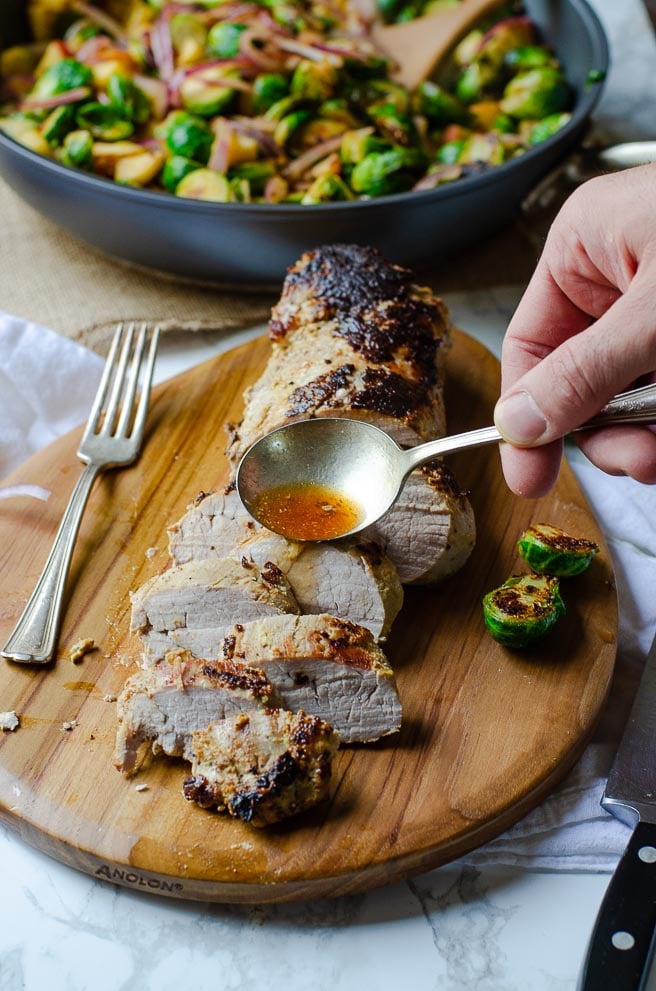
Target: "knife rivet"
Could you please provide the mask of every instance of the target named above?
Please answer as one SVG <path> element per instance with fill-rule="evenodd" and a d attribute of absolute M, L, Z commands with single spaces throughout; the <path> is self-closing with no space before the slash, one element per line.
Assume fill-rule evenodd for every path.
<path fill-rule="evenodd" d="M 656 848 L 652 846 L 645 846 L 640 848 L 638 852 L 638 856 L 640 860 L 646 863 L 656 863 Z"/>
<path fill-rule="evenodd" d="M 619 931 L 614 933 L 611 939 L 612 945 L 619 950 L 629 950 L 633 948 L 635 944 L 635 939 L 631 934 L 625 931 Z"/>

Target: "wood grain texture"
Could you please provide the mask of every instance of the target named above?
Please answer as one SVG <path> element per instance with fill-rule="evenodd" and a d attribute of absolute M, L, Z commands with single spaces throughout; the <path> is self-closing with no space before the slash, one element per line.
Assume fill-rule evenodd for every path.
<path fill-rule="evenodd" d="M 0 818 L 30 843 L 78 869 L 118 883 L 176 897 L 229 902 L 269 902 L 341 895 L 386 884 L 448 861 L 494 837 L 537 804 L 572 766 L 592 731 L 607 692 L 614 663 L 617 620 L 613 578 L 603 538 L 568 467 L 563 468 L 555 491 L 537 502 L 520 501 L 505 489 L 496 449 L 483 449 L 451 458 L 461 484 L 471 492 L 479 533 L 476 549 L 463 571 L 442 586 L 410 590 L 386 648 L 396 672 L 405 714 L 402 733 L 371 746 L 352 746 L 339 752 L 329 803 L 266 833 L 185 802 L 180 791 L 188 764 L 159 758 L 136 779 L 126 780 L 112 767 L 116 707 L 103 696 L 120 692 L 136 645 L 129 636 L 129 590 L 167 566 L 165 526 L 177 520 L 197 492 L 226 482 L 224 423 L 240 418 L 243 388 L 259 375 L 270 349 L 262 338 L 185 373 L 154 391 L 144 454 L 134 467 L 104 476 L 93 491 L 74 557 L 69 600 L 56 663 L 46 670 L 0 662 L 0 710 L 15 709 L 21 717 L 21 729 L 0 735 Z M 584 576 L 562 584 L 568 613 L 553 633 L 533 652 L 508 651 L 491 640 L 483 628 L 480 597 L 523 565 L 516 555 L 516 539 L 527 523 L 552 522 L 601 543 L 603 550 Z M 37 483 L 53 490 L 48 504 L 22 499 L 3 503 L 0 519 L 0 639 L 6 639 L 37 579 L 80 465 L 74 456 L 80 432 L 76 430 L 30 460 L 9 481 Z M 458 333 L 450 357 L 447 396 L 451 432 L 487 425 L 498 390 L 498 363 L 481 345 Z M 83 637 L 93 637 L 100 648 L 75 666 L 67 657 L 71 644 Z M 79 725 L 66 732 L 61 723 L 75 719 Z"/>

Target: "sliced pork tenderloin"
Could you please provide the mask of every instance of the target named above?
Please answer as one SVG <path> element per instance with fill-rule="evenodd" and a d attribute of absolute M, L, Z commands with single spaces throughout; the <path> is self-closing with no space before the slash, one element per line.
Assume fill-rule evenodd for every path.
<path fill-rule="evenodd" d="M 205 808 L 215 807 L 256 827 L 262 827 L 276 823 L 305 811 L 327 797 L 331 772 L 331 763 L 339 744 L 338 734 L 324 721 L 314 716 L 275 709 L 238 714 L 194 733 L 192 740 L 193 762 L 191 775 L 184 781 L 184 796 Z"/>
<path fill-rule="evenodd" d="M 294 419 L 321 416 L 342 416 L 366 420 L 380 426 L 400 444 L 408 447 L 446 432 L 442 390 L 444 359 L 450 344 L 450 322 L 445 305 L 428 290 L 414 284 L 412 271 L 389 263 L 375 249 L 351 245 L 331 245 L 306 253 L 288 272 L 279 303 L 274 307 L 269 329 L 273 344 L 271 357 L 260 379 L 245 394 L 245 412 L 241 423 L 232 429 L 229 456 L 235 467 L 248 447 L 265 433 Z"/>
<path fill-rule="evenodd" d="M 461 492 L 454 476 L 445 465 L 430 465 L 412 473 L 394 506 L 382 519 L 365 531 L 362 536 L 379 545 L 394 565 L 403 584 L 427 584 L 439 581 L 453 574 L 462 567 L 473 550 L 476 534 L 473 510 L 465 493 Z"/>
<path fill-rule="evenodd" d="M 225 634 L 237 621 L 245 623 L 256 619 L 287 612 L 298 613 L 299 607 L 282 572 L 270 561 L 261 568 L 246 556 L 240 558 L 209 558 L 174 567 L 148 581 L 132 595 L 132 630 L 141 633 L 145 663 L 152 663 L 171 650 L 190 648 L 196 653 L 212 656 Z M 206 648 L 198 649 L 197 634 L 202 630 L 216 646 L 214 651 Z"/>
<path fill-rule="evenodd" d="M 241 663 L 234 663 L 224 660 L 207 660 L 194 658 L 187 651 L 169 654 L 152 667 L 129 677 L 117 701 L 118 728 L 114 761 L 118 769 L 129 775 L 136 773 L 149 752 L 185 757 L 191 761 L 192 754 L 190 749 L 192 734 L 222 719 L 254 709 L 276 704 L 276 694 L 262 670 L 254 670 Z"/>
<path fill-rule="evenodd" d="M 351 622 L 327 615 L 294 617 L 289 615 L 272 617 L 235 628 L 224 640 L 221 654 L 226 659 L 261 669 L 274 687 L 281 707 L 294 711 L 302 710 L 329 722 L 344 743 L 372 741 L 395 732 L 400 728 L 402 712 L 393 672 L 383 652 L 366 629 Z"/>
<path fill-rule="evenodd" d="M 360 544 L 304 543 L 288 541 L 253 522 L 243 507 L 235 491 L 211 494 L 189 509 L 180 522 L 170 529 L 170 550 L 175 562 L 207 559 L 216 553 L 250 560 L 263 569 L 271 562 L 284 574 L 302 613 L 315 614 L 326 613 L 350 620 L 369 629 L 376 639 L 384 639 L 403 603 L 403 590 L 394 566 L 372 541 Z M 175 636 L 175 640 L 197 652 L 213 653 L 211 646 L 194 645 Z M 254 523 L 252 529 L 246 525 L 249 520 Z"/>

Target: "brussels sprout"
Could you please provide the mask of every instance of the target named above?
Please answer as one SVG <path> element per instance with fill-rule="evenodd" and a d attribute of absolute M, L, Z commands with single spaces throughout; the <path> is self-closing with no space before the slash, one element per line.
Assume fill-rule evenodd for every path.
<path fill-rule="evenodd" d="M 277 101 L 269 107 L 264 116 L 267 120 L 281 121 L 287 115 L 296 110 L 305 109 L 309 109 L 313 104 L 305 99 L 293 96 L 287 96 Z"/>
<path fill-rule="evenodd" d="M 319 62 L 307 60 L 301 60 L 294 71 L 291 82 L 291 95 L 299 97 L 323 102 L 333 96 L 337 87 L 340 75 L 339 70 L 326 59 Z"/>
<path fill-rule="evenodd" d="M 605 70 L 591 69 L 587 75 L 584 88 L 587 90 L 594 84 L 604 81 L 606 77 L 606 73 Z"/>
<path fill-rule="evenodd" d="M 461 164 L 477 162 L 481 162 L 491 165 L 500 165 L 506 160 L 506 150 L 498 134 L 490 132 L 486 134 L 474 134 L 465 140 L 457 160 Z"/>
<path fill-rule="evenodd" d="M 506 86 L 501 103 L 501 111 L 518 119 L 538 119 L 567 109 L 571 95 L 569 85 L 559 70 L 551 67 L 541 67 L 517 75 Z"/>
<path fill-rule="evenodd" d="M 183 111 L 174 111 L 156 128 L 156 135 L 164 140 L 172 153 L 197 161 L 202 164 L 207 164 L 213 143 L 214 137 L 206 122 L 201 119 Z"/>
<path fill-rule="evenodd" d="M 501 76 L 497 66 L 491 63 L 482 61 L 475 61 L 466 67 L 458 79 L 455 88 L 457 98 L 463 103 L 468 104 L 473 103 L 482 99 L 486 90 L 490 88 L 495 82 L 500 81 Z"/>
<path fill-rule="evenodd" d="M 348 129 L 347 125 L 340 121 L 329 119 L 325 119 L 321 116 L 317 116 L 304 125 L 301 132 L 299 132 L 299 145 L 303 148 L 309 148 L 345 133 Z"/>
<path fill-rule="evenodd" d="M 243 202 L 248 203 L 252 202 L 252 193 L 251 186 L 248 180 L 244 178 L 230 178 L 229 182 L 232 198 L 235 202 Z"/>
<path fill-rule="evenodd" d="M 373 152 L 382 152 L 390 149 L 390 144 L 374 135 L 373 128 L 364 128 L 346 132 L 343 137 L 340 149 L 340 156 L 343 163 L 347 165 L 356 164 Z"/>
<path fill-rule="evenodd" d="M 341 98 L 333 98 L 322 103 L 319 109 L 320 113 L 323 118 L 337 121 L 343 123 L 349 129 L 357 128 L 360 122 L 353 114 L 349 108 L 347 101 Z"/>
<path fill-rule="evenodd" d="M 533 125 L 528 135 L 528 144 L 533 145 L 538 144 L 554 135 L 560 129 L 572 118 L 570 113 L 550 114 Z"/>
<path fill-rule="evenodd" d="M 171 192 L 175 192 L 178 185 L 185 176 L 202 167 L 199 164 L 179 155 L 174 155 L 166 160 L 162 171 L 161 180 L 163 186 Z"/>
<path fill-rule="evenodd" d="M 341 178 L 333 174 L 329 174 L 317 178 L 302 198 L 301 203 L 305 205 L 320 204 L 318 203 L 352 200 L 353 197 L 349 189 Z"/>
<path fill-rule="evenodd" d="M 257 115 L 263 114 L 271 107 L 289 95 L 289 82 L 283 75 L 275 73 L 264 73 L 256 78 L 253 84 L 252 96 L 253 104 L 253 112 Z"/>
<path fill-rule="evenodd" d="M 151 104 L 145 93 L 129 77 L 119 73 L 113 73 L 107 84 L 107 93 L 111 105 L 124 117 L 138 124 L 146 123 L 149 119 L 151 114 Z"/>
<path fill-rule="evenodd" d="M 403 6 L 396 18 L 396 23 L 406 23 L 411 21 L 418 17 L 420 13 L 420 5 L 417 3 L 410 3 Z"/>
<path fill-rule="evenodd" d="M 488 593 L 483 600 L 483 609 L 485 625 L 494 639 L 506 646 L 519 648 L 529 646 L 545 635 L 565 612 L 565 607 L 561 597 L 558 578 L 540 575 L 524 575 L 510 577 L 502 586 Z"/>
<path fill-rule="evenodd" d="M 231 167 L 229 173 L 230 179 L 245 180 L 249 182 L 251 190 L 255 195 L 262 195 L 269 179 L 275 175 L 276 171 L 273 162 L 269 161 L 252 161 L 237 164 Z"/>
<path fill-rule="evenodd" d="M 211 54 L 218 58 L 234 58 L 240 53 L 240 39 L 242 34 L 247 28 L 247 24 L 235 23 L 227 21 L 220 21 L 211 28 L 207 40 L 207 46 Z"/>
<path fill-rule="evenodd" d="M 497 115 L 492 123 L 492 128 L 496 131 L 505 134 L 509 134 L 514 133 L 516 129 L 516 125 L 512 118 L 505 114 L 501 113 Z"/>
<path fill-rule="evenodd" d="M 145 150 L 140 154 L 124 157 L 117 162 L 114 177 L 115 181 L 121 184 L 139 187 L 147 186 L 155 178 L 162 168 L 164 161 L 164 155 L 160 152 L 153 152 Z"/>
<path fill-rule="evenodd" d="M 177 55 L 178 65 L 189 65 L 203 60 L 208 36 L 206 28 L 200 18 L 191 13 L 182 12 L 172 16 L 169 22 L 169 26 L 172 45 Z"/>
<path fill-rule="evenodd" d="M 380 196 L 408 189 L 414 184 L 416 173 L 426 167 L 426 160 L 422 150 L 398 147 L 382 152 L 373 152 L 364 157 L 354 168 L 350 178 L 351 186 L 355 192 L 372 196 Z"/>
<path fill-rule="evenodd" d="M 367 110 L 368 116 L 373 120 L 378 130 L 396 144 L 405 145 L 416 143 L 418 139 L 417 128 L 412 117 L 406 114 L 399 112 L 393 104 L 371 105 Z"/>
<path fill-rule="evenodd" d="M 594 557 L 601 550 L 597 544 L 587 539 L 572 537 L 559 528 L 545 524 L 533 524 L 521 535 L 518 542 L 518 549 L 520 554 L 535 572 L 560 577 L 568 577 L 578 575 L 586 570 Z"/>
<path fill-rule="evenodd" d="M 46 156 L 52 156 L 52 149 L 33 121 L 26 114 L 16 114 L 0 119 L 0 130 L 7 134 L 19 143 L 33 151 Z"/>
<path fill-rule="evenodd" d="M 101 34 L 101 30 L 99 26 L 88 21 L 84 21 L 76 20 L 66 32 L 64 36 L 64 40 L 70 51 L 76 52 L 84 42 Z"/>
<path fill-rule="evenodd" d="M 211 169 L 201 168 L 185 176 L 178 185 L 176 189 L 176 196 L 194 199 L 221 202 L 233 202 L 233 194 L 226 176 Z"/>
<path fill-rule="evenodd" d="M 377 7 L 383 19 L 387 23 L 392 23 L 396 21 L 398 15 L 403 7 L 403 0 L 377 0 Z"/>
<path fill-rule="evenodd" d="M 357 104 L 372 105 L 392 105 L 399 113 L 408 113 L 411 109 L 411 99 L 409 91 L 399 84 L 387 79 L 373 79 L 357 85 L 352 89 L 351 97 Z"/>
<path fill-rule="evenodd" d="M 415 112 L 425 115 L 432 125 L 441 126 L 450 123 L 458 123 L 464 125 L 471 123 L 471 115 L 467 108 L 460 103 L 455 97 L 440 86 L 430 80 L 419 84 L 414 93 L 413 101 Z"/>
<path fill-rule="evenodd" d="M 234 99 L 236 91 L 228 86 L 223 81 L 236 74 L 233 69 L 227 70 L 222 67 L 213 67 L 188 76 L 183 81 L 179 89 L 181 102 L 186 110 L 204 117 L 213 117 L 226 112 L 229 108 Z"/>
<path fill-rule="evenodd" d="M 452 57 L 455 65 L 463 68 L 471 63 L 480 47 L 484 32 L 480 29 L 474 29 L 465 36 L 455 49 Z"/>
<path fill-rule="evenodd" d="M 275 143 L 282 147 L 286 147 L 297 132 L 313 118 L 313 111 L 302 109 L 293 111 L 282 118 L 277 125 L 273 135 Z"/>
<path fill-rule="evenodd" d="M 105 141 L 117 141 L 122 140 L 132 135 L 134 127 L 131 121 L 127 120 L 117 111 L 115 107 L 97 102 L 89 102 L 78 109 L 75 120 L 78 128 L 90 131 L 93 137 Z"/>
<path fill-rule="evenodd" d="M 76 130 L 67 134 L 64 139 L 61 159 L 64 164 L 73 167 L 88 169 L 92 168 L 93 158 L 93 139 L 91 133 L 87 130 Z"/>
<path fill-rule="evenodd" d="M 56 147 L 60 145 L 67 134 L 75 129 L 75 107 L 68 105 L 58 107 L 51 112 L 41 126 L 41 132 L 46 140 L 51 146 Z"/>
<path fill-rule="evenodd" d="M 437 162 L 445 165 L 452 165 L 458 162 L 461 155 L 467 139 L 463 138 L 447 142 L 441 145 L 436 154 L 435 159 Z"/>
<path fill-rule="evenodd" d="M 513 72 L 525 71 L 531 69 L 544 66 L 558 66 L 557 60 L 555 60 L 553 56 L 546 48 L 534 45 L 528 45 L 513 49 L 507 52 L 504 58 L 505 65 Z"/>
<path fill-rule="evenodd" d="M 49 67 L 38 80 L 32 92 L 40 98 L 45 99 L 76 89 L 93 85 L 93 75 L 90 68 L 73 59 L 66 58 Z"/>

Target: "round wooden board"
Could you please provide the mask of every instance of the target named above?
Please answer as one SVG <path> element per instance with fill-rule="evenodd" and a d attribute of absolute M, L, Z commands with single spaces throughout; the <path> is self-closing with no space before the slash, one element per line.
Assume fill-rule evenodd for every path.
<path fill-rule="evenodd" d="M 270 351 L 264 337 L 197 367 L 155 390 L 144 453 L 135 467 L 105 475 L 92 493 L 75 553 L 57 662 L 45 669 L 0 662 L 0 710 L 15 709 L 22 718 L 18 731 L 0 734 L 0 818 L 27 841 L 65 863 L 109 881 L 176 897 L 227 902 L 272 902 L 342 895 L 389 883 L 448 861 L 494 837 L 540 802 L 575 762 L 594 726 L 608 689 L 615 656 L 616 600 L 609 558 L 600 531 L 569 469 L 564 466 L 554 492 L 536 503 L 517 499 L 504 487 L 496 449 L 481 449 L 451 459 L 461 485 L 470 491 L 480 535 L 466 568 L 442 586 L 409 590 L 386 650 L 396 671 L 404 712 L 402 733 L 373 745 L 348 747 L 337 756 L 329 803 L 280 827 L 261 831 L 184 801 L 180 790 L 188 764 L 157 758 L 137 779 L 125 780 L 112 766 L 116 706 L 104 696 L 119 694 L 136 647 L 129 635 L 129 591 L 167 566 L 166 526 L 178 519 L 198 491 L 214 488 L 227 482 L 224 424 L 241 416 L 243 389 L 259 375 Z M 541 646 L 530 652 L 509 651 L 494 642 L 483 629 L 481 595 L 524 566 L 516 554 L 516 537 L 529 522 L 551 522 L 601 543 L 603 550 L 583 577 L 563 583 L 568 614 Z M 8 481 L 37 483 L 53 491 L 47 504 L 21 498 L 3 503 L 0 518 L 0 643 L 5 641 L 37 579 L 79 468 L 75 452 L 81 431 L 75 431 L 31 459 Z M 459 332 L 449 359 L 447 407 L 451 432 L 487 425 L 499 386 L 497 361 L 479 344 Z M 100 646 L 75 666 L 67 656 L 72 643 L 89 636 Z M 74 719 L 78 725 L 66 732 L 61 724 Z"/>

